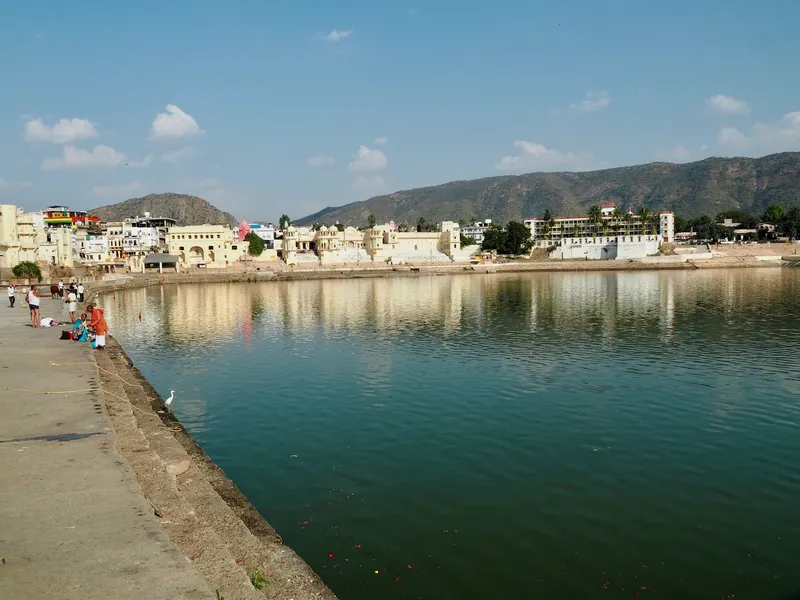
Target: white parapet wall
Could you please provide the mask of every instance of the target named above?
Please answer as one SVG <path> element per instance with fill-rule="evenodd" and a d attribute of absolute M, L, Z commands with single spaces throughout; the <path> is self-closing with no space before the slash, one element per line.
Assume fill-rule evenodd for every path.
<path fill-rule="evenodd" d="M 661 243 L 661 237 L 657 235 L 631 235 L 629 236 L 606 236 L 575 238 L 566 238 L 552 242 L 555 247 L 550 254 L 550 258 L 568 260 L 582 259 L 591 260 L 628 260 L 644 258 L 658 253 Z"/>

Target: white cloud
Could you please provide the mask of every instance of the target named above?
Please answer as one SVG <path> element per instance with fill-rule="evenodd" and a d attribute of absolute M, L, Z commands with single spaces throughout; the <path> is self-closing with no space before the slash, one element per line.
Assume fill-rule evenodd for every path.
<path fill-rule="evenodd" d="M 25 123 L 24 130 L 24 136 L 27 141 L 32 142 L 46 142 L 60 144 L 85 139 L 97 137 L 98 133 L 94 125 L 89 120 L 76 118 L 72 119 L 62 119 L 53 126 L 46 125 L 41 118 L 36 118 Z"/>
<path fill-rule="evenodd" d="M 691 157 L 691 152 L 683 145 L 680 144 L 669 149 L 665 152 L 659 153 L 667 160 L 677 162 L 687 162 Z"/>
<path fill-rule="evenodd" d="M 750 107 L 746 101 L 723 95 L 719 94 L 706 99 L 706 105 L 715 112 L 722 114 L 731 115 L 746 114 L 750 112 Z"/>
<path fill-rule="evenodd" d="M 499 163 L 494 166 L 496 171 L 510 172 L 524 170 L 535 171 L 565 169 L 578 171 L 591 169 L 594 165 L 593 156 L 589 153 L 582 153 L 562 152 L 558 150 L 548 148 L 541 144 L 525 141 L 515 141 L 514 145 L 522 152 L 518 155 L 512 155 L 502 158 Z"/>
<path fill-rule="evenodd" d="M 168 163 L 174 163 L 179 161 L 190 156 L 194 153 L 194 147 L 188 146 L 174 151 L 168 152 L 162 155 L 162 161 Z"/>
<path fill-rule="evenodd" d="M 333 29 L 330 33 L 325 36 L 324 35 L 324 39 L 330 42 L 336 43 L 346 38 L 352 34 L 354 30 L 341 30 Z"/>
<path fill-rule="evenodd" d="M 800 111 L 785 114 L 781 120 L 776 123 L 765 123 L 759 122 L 754 125 L 750 135 L 734 128 L 721 128 L 718 137 L 719 144 L 737 152 L 748 152 L 754 154 L 765 154 L 789 151 L 800 151 Z"/>
<path fill-rule="evenodd" d="M 705 152 L 708 148 L 709 147 L 705 144 L 702 144 L 699 148 L 699 152 Z"/>
<path fill-rule="evenodd" d="M 373 194 L 384 188 L 386 184 L 385 180 L 381 176 L 365 177 L 359 175 L 352 185 L 353 189 L 357 191 L 364 192 L 368 194 Z"/>
<path fill-rule="evenodd" d="M 736 149 L 742 150 L 746 148 L 750 142 L 747 136 L 736 128 L 722 128 L 718 135 L 718 141 L 721 145 Z"/>
<path fill-rule="evenodd" d="M 97 186 L 93 186 L 92 191 L 93 195 L 97 197 L 103 197 L 112 196 L 116 197 L 129 194 L 132 192 L 141 188 L 142 184 L 138 180 L 130 183 L 119 185 Z"/>
<path fill-rule="evenodd" d="M 158 113 L 152 123 L 150 135 L 151 139 L 166 138 L 180 138 L 205 133 L 199 127 L 195 119 L 177 106 L 169 103 L 166 107 L 166 113 Z"/>
<path fill-rule="evenodd" d="M 16 182 L 18 183 L 11 182 L 1 177 L 0 178 L 0 192 L 30 188 L 34 185 L 30 182 Z"/>
<path fill-rule="evenodd" d="M 136 168 L 141 168 L 149 166 L 152 162 L 154 157 L 152 154 L 147 154 L 142 160 L 138 161 L 130 161 L 125 165 Z"/>
<path fill-rule="evenodd" d="M 607 92 L 594 92 L 590 91 L 586 93 L 586 98 L 577 104 L 571 104 L 572 109 L 578 112 L 587 113 L 596 112 L 605 109 L 610 105 L 611 99 Z"/>
<path fill-rule="evenodd" d="M 370 149 L 369 147 L 362 145 L 354 156 L 352 161 L 348 164 L 348 169 L 352 171 L 377 171 L 385 169 L 388 164 L 388 160 L 386 156 L 381 150 L 375 149 Z"/>
<path fill-rule="evenodd" d="M 56 170 L 64 168 L 86 168 L 115 167 L 124 163 L 126 159 L 125 154 L 121 153 L 106 145 L 97 145 L 91 150 L 80 149 L 71 145 L 64 147 L 62 156 L 49 158 L 45 159 L 40 167 L 44 170 Z"/>
<path fill-rule="evenodd" d="M 377 145 L 383 145 L 389 142 L 387 137 L 378 137 L 374 139 L 374 144 Z"/>
<path fill-rule="evenodd" d="M 215 178 L 208 178 L 199 182 L 199 186 L 203 188 L 217 188 L 221 185 L 219 180 Z"/>
<path fill-rule="evenodd" d="M 318 167 L 329 166 L 334 164 L 334 158 L 330 156 L 326 155 L 317 155 L 309 158 L 307 162 L 308 166 L 314 167 Z"/>

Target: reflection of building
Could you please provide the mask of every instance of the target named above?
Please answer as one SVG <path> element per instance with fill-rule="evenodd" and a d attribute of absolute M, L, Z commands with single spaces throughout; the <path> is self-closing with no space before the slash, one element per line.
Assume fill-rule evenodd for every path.
<path fill-rule="evenodd" d="M 179 256 L 183 265 L 194 266 L 201 266 L 209 268 L 224 268 L 235 262 L 246 260 L 249 242 L 234 242 L 232 230 L 225 225 L 206 225 L 171 227 L 167 232 L 166 241 L 168 254 Z"/>
<path fill-rule="evenodd" d="M 658 253 L 662 242 L 674 243 L 674 213 L 667 211 L 644 215 L 621 211 L 612 203 L 604 202 L 597 215 L 525 219 L 524 223 L 531 231 L 531 236 L 535 247 L 551 249 L 551 258 L 568 259 L 582 258 L 595 259 L 635 259 Z"/>

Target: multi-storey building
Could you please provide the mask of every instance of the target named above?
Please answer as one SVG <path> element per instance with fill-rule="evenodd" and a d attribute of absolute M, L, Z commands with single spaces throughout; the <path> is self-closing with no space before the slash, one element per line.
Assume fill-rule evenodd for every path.
<path fill-rule="evenodd" d="M 169 254 L 178 256 L 183 266 L 201 266 L 211 268 L 224 268 L 236 262 L 246 260 L 249 246 L 249 242 L 243 241 L 234 242 L 232 230 L 227 226 L 206 224 L 204 225 L 171 227 L 168 231 L 166 238 L 167 249 Z"/>
<path fill-rule="evenodd" d="M 460 231 L 464 236 L 473 238 L 476 244 L 482 244 L 486 230 L 492 226 L 492 219 L 487 219 L 480 222 L 473 222 L 463 226 Z"/>
<path fill-rule="evenodd" d="M 548 220 L 538 217 L 524 219 L 524 223 L 531 231 L 531 236 L 536 246 L 546 246 L 548 242 L 568 238 L 584 238 L 600 235 L 609 236 L 624 235 L 622 236 L 657 235 L 665 242 L 672 243 L 674 239 L 674 213 L 667 211 L 651 213 L 639 214 L 619 210 L 613 203 L 603 202 L 599 215 L 553 217 Z"/>

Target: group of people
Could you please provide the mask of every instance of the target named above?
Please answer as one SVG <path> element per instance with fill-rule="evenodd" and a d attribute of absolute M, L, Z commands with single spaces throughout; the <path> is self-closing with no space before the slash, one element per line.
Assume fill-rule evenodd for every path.
<path fill-rule="evenodd" d="M 108 331 L 108 326 L 105 320 L 103 310 L 90 303 L 86 307 L 86 312 L 77 317 L 77 302 L 84 302 L 84 286 L 80 284 L 71 284 L 64 302 L 68 305 L 68 310 L 73 327 L 70 338 L 77 341 L 93 341 L 93 347 L 98 350 L 104 350 Z M 31 325 L 35 328 L 54 327 L 63 325 L 51 317 L 40 318 L 40 301 L 42 297 L 37 285 L 32 285 L 24 297 L 24 302 L 28 305 L 30 312 Z M 10 307 L 14 308 L 16 291 L 13 284 L 9 284 L 8 293 Z M 58 297 L 63 297 L 63 282 L 59 281 L 58 288 Z"/>

